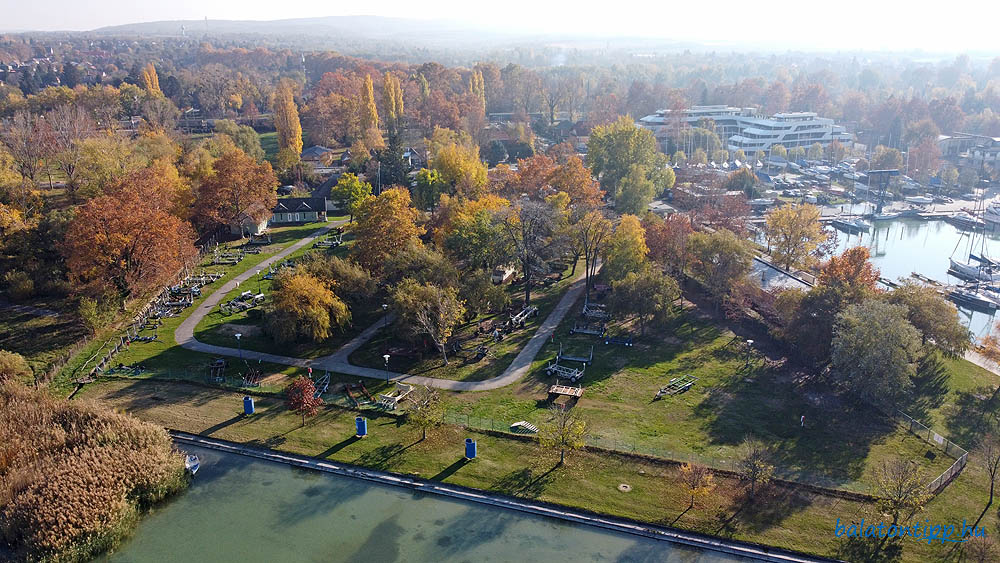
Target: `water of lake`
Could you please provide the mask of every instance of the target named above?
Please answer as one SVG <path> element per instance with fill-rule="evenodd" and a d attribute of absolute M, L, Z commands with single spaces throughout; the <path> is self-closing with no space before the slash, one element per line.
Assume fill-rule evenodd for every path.
<path fill-rule="evenodd" d="M 892 280 L 908 277 L 915 272 L 944 283 L 954 284 L 961 281 L 948 275 L 949 257 L 967 262 L 970 251 L 978 255 L 983 249 L 983 233 L 973 235 L 941 220 L 905 219 L 874 222 L 874 227 L 870 233 L 848 235 L 838 230 L 838 252 L 863 244 L 870 249 L 873 264 L 881 270 L 882 277 Z M 996 319 L 991 315 L 960 308 L 960 316 L 976 337 L 987 335 Z M 1000 234 L 988 232 L 985 236 L 985 255 L 1000 259 Z"/>
<path fill-rule="evenodd" d="M 188 446 L 182 448 L 201 457 L 201 468 L 189 489 L 142 520 L 133 537 L 103 561 L 129 563 L 179 561 L 297 562 L 302 561 L 387 563 L 441 561 L 520 562 L 526 561 L 731 562 L 745 559 L 537 516 L 375 484 L 346 477 L 295 468 L 263 460 Z"/>

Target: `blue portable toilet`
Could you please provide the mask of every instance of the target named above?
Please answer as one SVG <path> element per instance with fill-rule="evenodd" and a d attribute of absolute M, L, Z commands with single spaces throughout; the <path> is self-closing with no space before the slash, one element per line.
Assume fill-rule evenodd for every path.
<path fill-rule="evenodd" d="M 363 417 L 359 416 L 355 418 L 357 432 L 356 436 L 362 438 L 367 436 L 367 420 Z"/>
<path fill-rule="evenodd" d="M 477 454 L 477 445 L 476 441 L 468 437 L 465 441 L 465 458 L 468 460 L 472 460 L 476 458 Z"/>
<path fill-rule="evenodd" d="M 250 415 L 254 414 L 255 410 L 254 401 L 251 396 L 246 396 L 243 398 L 244 414 L 246 415 Z"/>

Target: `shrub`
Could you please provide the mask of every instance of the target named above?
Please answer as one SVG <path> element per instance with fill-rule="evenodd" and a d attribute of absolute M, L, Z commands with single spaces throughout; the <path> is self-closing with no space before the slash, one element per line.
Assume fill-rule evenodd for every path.
<path fill-rule="evenodd" d="M 116 545 L 133 526 L 142 510 L 186 486 L 183 457 L 174 449 L 169 435 L 162 429 L 128 416 L 111 412 L 95 405 L 55 400 L 40 392 L 34 392 L 20 385 L 9 383 L 0 387 L 0 499 L 0 533 L 14 552 L 14 560 L 86 560 Z"/>
<path fill-rule="evenodd" d="M 34 282 L 26 272 L 19 270 L 12 270 L 4 274 L 3 279 L 3 285 L 5 293 L 15 302 L 23 301 L 29 299 L 34 296 L 35 291 Z"/>

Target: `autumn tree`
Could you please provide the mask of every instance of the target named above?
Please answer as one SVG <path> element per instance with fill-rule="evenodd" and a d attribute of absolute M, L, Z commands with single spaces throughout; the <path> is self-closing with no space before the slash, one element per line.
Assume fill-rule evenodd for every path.
<path fill-rule="evenodd" d="M 228 119 L 221 119 L 214 122 L 213 130 L 216 135 L 226 135 L 232 140 L 236 147 L 243 151 L 253 158 L 259 161 L 265 159 L 265 153 L 260 142 L 260 137 L 254 129 L 247 125 L 238 125 L 235 121 Z"/>
<path fill-rule="evenodd" d="M 550 410 L 549 420 L 539 426 L 538 437 L 540 445 L 560 450 L 560 460 L 558 465 L 563 465 L 565 460 L 565 454 L 567 450 L 573 451 L 585 447 L 586 423 L 573 415 L 571 410 L 554 405 Z"/>
<path fill-rule="evenodd" d="M 843 385 L 860 396 L 883 405 L 890 405 L 904 396 L 913 385 L 911 379 L 915 372 L 916 352 L 919 346 L 919 332 L 908 322 L 906 306 L 891 304 L 875 298 L 860 303 L 850 305 L 836 316 L 831 351 L 832 369 Z"/>
<path fill-rule="evenodd" d="M 649 251 L 645 241 L 645 233 L 638 218 L 634 215 L 623 215 L 619 223 L 609 238 L 603 254 L 604 262 L 603 268 L 610 280 L 614 281 L 622 279 L 629 273 L 642 271 L 647 266 L 647 255 Z"/>
<path fill-rule="evenodd" d="M 903 519 L 908 518 L 917 513 L 931 497 L 927 490 L 926 483 L 920 473 L 918 464 L 902 458 L 894 458 L 881 462 L 875 469 L 871 477 L 872 489 L 872 494 L 879 499 L 879 504 L 882 510 L 892 515 L 891 525 L 896 525 Z"/>
<path fill-rule="evenodd" d="M 445 365 L 448 365 L 447 344 L 455 328 L 465 313 L 464 305 L 458 298 L 456 289 L 452 287 L 441 287 L 426 283 L 422 285 L 411 279 L 407 278 L 400 283 L 393 292 L 394 308 L 415 334 L 428 336 L 439 349 Z"/>
<path fill-rule="evenodd" d="M 674 213 L 663 218 L 653 213 L 647 213 L 643 218 L 642 225 L 645 231 L 646 243 L 649 250 L 649 258 L 662 266 L 673 275 L 682 275 L 689 260 L 688 241 L 690 235 L 693 231 L 690 218 L 686 215 Z"/>
<path fill-rule="evenodd" d="M 340 177 L 331 192 L 332 199 L 344 210 L 348 212 L 351 223 L 368 198 L 372 196 L 372 187 L 370 183 L 360 180 L 355 174 L 349 173 L 344 173 Z"/>
<path fill-rule="evenodd" d="M 942 350 L 951 354 L 962 355 L 971 345 L 969 330 L 960 322 L 957 308 L 937 292 L 934 288 L 906 280 L 886 296 L 890 303 L 906 306 L 908 321 L 921 333 L 921 339 L 924 344 L 929 340 Z"/>
<path fill-rule="evenodd" d="M 401 120 L 403 116 L 403 94 L 399 79 L 394 75 L 387 71 L 384 76 L 383 85 L 383 106 L 386 117 L 385 121 L 390 133 L 390 137 L 396 134 Z"/>
<path fill-rule="evenodd" d="M 758 486 L 765 485 L 770 481 L 774 471 L 774 467 L 772 462 L 773 454 L 772 448 L 762 441 L 751 436 L 747 436 L 740 446 L 737 461 L 737 470 L 741 478 L 750 483 L 750 497 L 754 498 Z"/>
<path fill-rule="evenodd" d="M 812 160 L 819 160 L 823 158 L 824 154 L 823 146 L 818 142 L 814 142 L 809 148 L 807 154 L 808 158 Z"/>
<path fill-rule="evenodd" d="M 848 150 L 843 144 L 836 140 L 833 140 L 825 149 L 825 154 L 833 163 L 835 165 L 841 162 L 847 156 Z"/>
<path fill-rule="evenodd" d="M 417 174 L 413 191 L 413 195 L 415 204 L 419 209 L 426 210 L 433 210 L 435 209 L 442 194 L 446 193 L 449 187 L 443 178 L 440 171 L 433 169 L 422 168 Z"/>
<path fill-rule="evenodd" d="M 266 311 L 267 328 L 274 340 L 281 344 L 292 344 L 303 338 L 317 343 L 328 339 L 331 335 L 334 327 L 342 328 L 350 323 L 351 315 L 347 305 L 337 297 L 329 287 L 313 275 L 297 272 L 289 275 L 282 274 L 276 277 L 274 286 L 271 296 L 272 300 Z"/>
<path fill-rule="evenodd" d="M 141 78 L 143 86 L 148 94 L 152 96 L 163 96 L 160 86 L 157 72 L 152 62 L 150 62 L 143 68 Z"/>
<path fill-rule="evenodd" d="M 383 191 L 378 197 L 366 199 L 359 211 L 359 220 L 354 229 L 357 238 L 353 251 L 358 263 L 371 272 L 380 272 L 386 259 L 405 248 L 411 241 L 423 233 L 423 229 L 415 224 L 419 214 L 411 205 L 410 193 L 405 189 L 397 187 Z"/>
<path fill-rule="evenodd" d="M 598 263 L 598 257 L 602 255 L 609 236 L 613 233 L 614 227 L 610 220 L 605 217 L 600 211 L 594 210 L 588 212 L 573 225 L 573 243 L 585 260 L 585 282 L 588 298 L 593 279 L 596 274 Z"/>
<path fill-rule="evenodd" d="M 682 484 L 690 497 L 689 509 L 694 507 L 696 499 L 707 497 L 716 487 L 711 470 L 707 467 L 685 462 L 679 469 Z"/>
<path fill-rule="evenodd" d="M 382 146 L 384 142 L 381 134 L 378 114 L 374 96 L 373 82 L 370 75 L 366 75 L 361 91 L 361 97 L 359 105 L 360 113 L 360 126 L 362 139 L 367 147 L 372 148 L 376 148 Z"/>
<path fill-rule="evenodd" d="M 766 219 L 765 231 L 770 252 L 776 264 L 787 270 L 796 267 L 808 267 L 815 259 L 813 254 L 818 247 L 829 238 L 820 221 L 820 211 L 818 207 L 807 204 L 801 205 L 786 205 L 768 212 Z"/>
<path fill-rule="evenodd" d="M 449 143 L 435 151 L 431 166 L 440 173 L 440 178 L 452 191 L 474 198 L 480 196 L 487 182 L 487 171 L 479 156 L 478 147 L 455 143 Z"/>
<path fill-rule="evenodd" d="M 832 256 L 828 262 L 822 266 L 818 280 L 819 284 L 833 289 L 842 294 L 844 301 L 850 303 L 857 303 L 877 292 L 876 286 L 881 272 L 871 264 L 868 247 L 859 246 L 848 249 L 838 256 Z"/>
<path fill-rule="evenodd" d="M 112 292 L 121 297 L 144 293 L 167 283 L 198 254 L 193 244 L 195 235 L 189 224 L 171 213 L 174 204 L 170 194 L 162 190 L 152 189 L 158 182 L 125 181 L 110 188 L 105 195 L 92 199 L 80 208 L 68 229 L 62 248 L 71 281 L 96 295 Z M 151 169 L 143 174 L 156 173 Z"/>
<path fill-rule="evenodd" d="M 316 415 L 323 404 L 322 398 L 316 396 L 316 389 L 314 383 L 309 379 L 302 376 L 297 376 L 289 385 L 286 389 L 286 408 L 290 411 L 295 412 L 301 415 L 301 426 L 304 426 L 306 416 L 312 417 Z"/>
<path fill-rule="evenodd" d="M 696 232 L 690 235 L 688 245 L 692 260 L 691 268 L 696 277 L 701 281 L 717 303 L 721 303 L 737 283 L 746 277 L 750 271 L 753 255 L 748 243 L 730 231 L 722 229 L 711 233 Z"/>
<path fill-rule="evenodd" d="M 875 149 L 869 166 L 871 170 L 883 170 L 900 169 L 903 165 L 903 159 L 902 155 L 898 149 L 887 147 L 879 144 Z"/>
<path fill-rule="evenodd" d="M 509 264 L 513 257 L 513 246 L 503 229 L 502 224 L 495 220 L 496 214 L 503 207 L 510 204 L 505 200 L 489 196 L 496 200 L 496 206 L 478 205 L 482 203 L 488 204 L 487 198 L 464 205 L 451 220 L 449 228 L 444 240 L 444 246 L 455 258 L 464 260 L 471 265 L 491 270 L 498 266 Z"/>
<path fill-rule="evenodd" d="M 273 103 L 274 113 L 274 123 L 277 133 L 279 150 L 277 159 L 281 168 L 286 169 L 290 168 L 299 162 L 303 147 L 302 128 L 290 81 L 284 80 L 279 83 L 274 95 Z"/>
<path fill-rule="evenodd" d="M 610 302 L 611 308 L 616 314 L 626 318 L 633 317 L 639 320 L 641 334 L 644 335 L 646 326 L 652 323 L 660 324 L 669 317 L 675 301 L 680 295 L 680 290 L 676 281 L 654 268 L 648 268 L 640 272 L 631 271 L 622 278 L 611 283 L 613 289 Z"/>
<path fill-rule="evenodd" d="M 415 387 L 407 397 L 407 403 L 405 409 L 407 420 L 422 430 L 421 442 L 426 439 L 427 430 L 441 424 L 444 416 L 444 411 L 441 405 L 440 395 L 437 390 L 422 385 Z"/>
<path fill-rule="evenodd" d="M 270 216 L 277 202 L 276 189 L 278 182 L 269 162 L 259 163 L 238 148 L 228 150 L 212 163 L 214 174 L 206 178 L 200 186 L 197 195 L 196 218 L 203 226 L 218 225 L 238 226 L 247 218 L 255 222 Z"/>

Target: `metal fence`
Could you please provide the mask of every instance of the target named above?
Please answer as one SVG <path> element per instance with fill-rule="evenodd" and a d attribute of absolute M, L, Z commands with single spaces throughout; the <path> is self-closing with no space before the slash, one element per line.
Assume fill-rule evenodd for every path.
<path fill-rule="evenodd" d="M 648 446 L 633 440 L 625 440 L 595 436 L 586 436 L 585 441 L 587 446 L 628 454 L 638 454 L 681 463 L 690 463 L 730 472 L 738 473 L 740 469 L 736 459 L 705 455 L 687 451 L 675 451 Z M 815 474 L 801 469 L 775 466 L 773 476 L 779 479 L 829 489 L 865 494 L 871 492 L 866 484 L 855 481 L 846 482 Z M 444 416 L 444 422 L 472 429 L 485 430 L 510 434 L 520 434 L 512 431 L 510 425 L 505 421 L 493 418 L 479 417 L 447 410 Z"/>
<path fill-rule="evenodd" d="M 897 418 L 909 431 L 931 445 L 937 447 L 956 460 L 951 466 L 935 479 L 928 484 L 928 491 L 935 493 L 966 466 L 968 458 L 968 451 L 932 430 L 928 427 L 901 411 L 897 411 Z"/>

